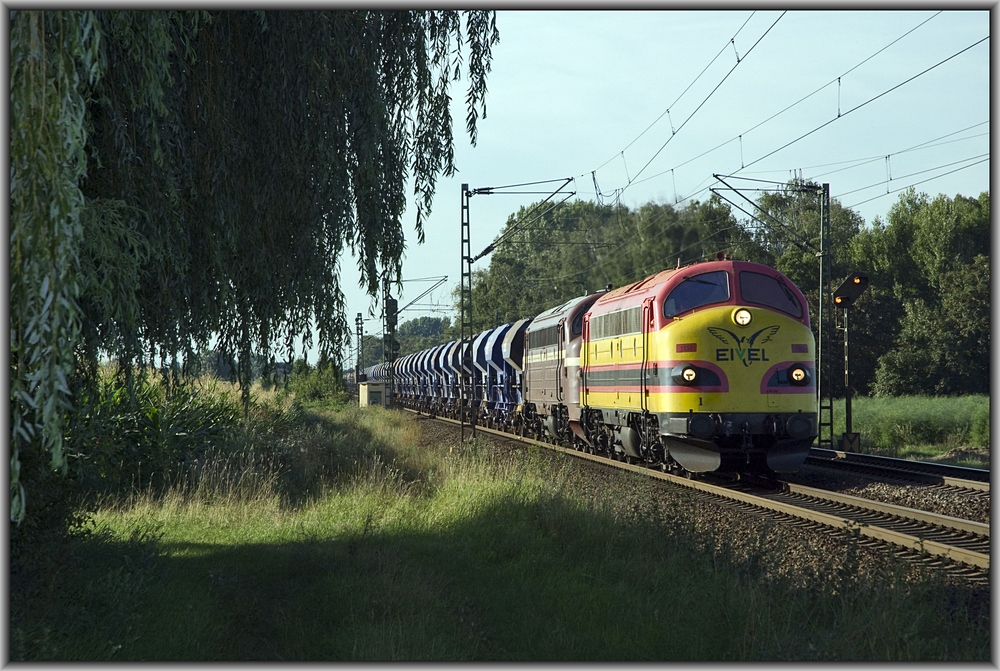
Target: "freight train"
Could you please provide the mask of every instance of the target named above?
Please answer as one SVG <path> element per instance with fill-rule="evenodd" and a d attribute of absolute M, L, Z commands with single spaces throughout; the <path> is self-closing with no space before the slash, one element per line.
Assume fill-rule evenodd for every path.
<path fill-rule="evenodd" d="M 765 265 L 722 258 L 662 271 L 629 285 L 575 298 L 535 316 L 480 332 L 468 343 L 453 341 L 366 369 L 368 381 L 388 383 L 395 403 L 431 415 L 447 416 L 634 463 L 645 463 L 676 473 L 724 472 L 766 474 L 798 471 L 818 434 L 814 339 L 805 296 L 785 275 Z"/>

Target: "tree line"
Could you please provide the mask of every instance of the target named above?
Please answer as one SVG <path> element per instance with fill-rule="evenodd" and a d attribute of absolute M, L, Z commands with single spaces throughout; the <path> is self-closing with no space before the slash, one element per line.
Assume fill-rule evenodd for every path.
<path fill-rule="evenodd" d="M 990 228 L 988 191 L 974 197 L 930 196 L 910 190 L 902 194 L 885 215 L 866 226 L 860 215 L 833 199 L 831 205 L 832 291 L 853 271 L 869 275 L 869 288 L 854 305 L 849 318 L 852 393 L 887 396 L 922 394 L 989 394 L 989 342 Z M 661 270 L 724 254 L 773 266 L 797 284 L 809 300 L 814 332 L 818 328 L 820 205 L 817 185 L 793 180 L 779 190 L 761 195 L 756 203 L 769 215 L 756 220 L 740 218 L 717 196 L 679 206 L 649 203 L 635 209 L 580 200 L 556 206 L 526 229 L 519 229 L 490 255 L 488 267 L 473 271 L 473 324 L 475 332 L 536 314 L 581 294 L 632 283 Z M 834 397 L 844 396 L 842 311 L 828 306 L 825 330 L 827 367 L 825 378 Z M 433 337 L 416 340 L 400 338 L 402 355 L 459 337 L 460 323 L 424 317 L 400 325 L 400 335 L 416 328 Z M 533 205 L 510 215 L 503 232 L 516 228 Z M 452 294 L 459 315 L 459 288 Z"/>

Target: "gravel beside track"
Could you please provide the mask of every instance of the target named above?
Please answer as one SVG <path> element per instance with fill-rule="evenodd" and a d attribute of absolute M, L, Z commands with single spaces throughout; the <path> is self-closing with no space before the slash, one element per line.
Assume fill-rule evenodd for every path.
<path fill-rule="evenodd" d="M 688 490 L 544 449 L 539 451 L 538 457 L 549 461 L 574 495 L 593 501 L 621 519 L 658 518 L 666 532 L 686 534 L 710 560 L 731 563 L 764 580 L 788 580 L 797 587 L 837 591 L 845 582 L 871 584 L 901 575 L 904 581 L 925 581 L 931 572 L 960 589 L 955 595 L 962 600 L 970 597 L 975 603 L 972 607 L 989 616 L 989 583 L 970 584 L 968 578 L 953 570 L 938 571 L 911 563 L 893 562 L 884 545 L 852 539 L 848 532 L 820 530 L 809 524 L 768 518 Z M 881 486 L 866 481 L 865 485 L 845 483 L 844 492 L 910 506 L 926 494 L 928 488 Z M 422 443 L 438 449 L 460 448 L 459 427 L 420 418 L 424 425 Z M 528 454 L 528 445 L 479 433 L 479 439 L 488 441 L 509 459 L 525 459 Z M 807 475 L 802 484 L 830 487 Z M 933 504 L 939 508 L 955 504 L 949 500 Z M 964 513 L 943 510 L 944 514 L 968 516 Z M 892 489 L 915 490 L 892 493 Z"/>

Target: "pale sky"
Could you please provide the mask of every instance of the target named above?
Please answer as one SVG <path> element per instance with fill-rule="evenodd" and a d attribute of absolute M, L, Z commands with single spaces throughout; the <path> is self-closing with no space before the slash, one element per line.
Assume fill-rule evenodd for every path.
<path fill-rule="evenodd" d="M 919 193 L 974 196 L 989 189 L 990 109 L 989 10 L 816 10 L 800 8 L 791 10 L 497 11 L 500 43 L 494 47 L 485 120 L 480 118 L 478 146 L 471 147 L 464 129 L 464 81 L 453 87 L 457 176 L 438 180 L 432 215 L 425 222 L 426 243 L 417 245 L 412 208 L 402 218 L 408 246 L 403 266 L 404 280 L 448 275 L 448 281 L 419 304 L 437 303 L 450 312 L 450 291 L 460 282 L 461 183 L 474 188 L 569 178 L 577 199 L 596 200 L 593 172 L 607 203 L 616 191 L 631 209 L 648 202 L 687 204 L 687 199 L 708 200 L 717 173 L 737 188 L 758 186 L 744 178 L 785 182 L 800 170 L 803 178 L 830 184 L 831 196 L 870 222 L 884 215 L 911 184 Z M 470 202 L 471 253 L 478 254 L 497 236 L 508 216 L 545 195 L 495 195 L 475 195 Z M 361 311 L 367 319 L 370 301 L 357 286 L 356 260 L 349 256 L 341 260 L 350 322 Z M 433 282 L 406 282 L 398 306 L 403 307 Z M 446 315 L 412 309 L 400 314 L 399 323 L 424 315 Z M 365 332 L 381 334 L 381 304 Z M 475 263 L 474 269 L 488 268 L 489 256 Z"/>

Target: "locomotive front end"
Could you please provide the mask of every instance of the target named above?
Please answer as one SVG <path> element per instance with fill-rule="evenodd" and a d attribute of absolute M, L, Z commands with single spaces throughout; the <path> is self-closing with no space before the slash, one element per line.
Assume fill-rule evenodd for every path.
<path fill-rule="evenodd" d="M 671 458 L 688 471 L 789 472 L 800 469 L 817 435 L 817 405 L 815 371 L 815 342 L 804 296 L 787 278 L 769 267 L 743 262 L 725 262 L 694 267 L 676 275 L 663 292 L 657 318 L 662 320 L 651 338 L 650 360 L 655 362 L 647 373 L 658 392 L 650 395 L 648 408 L 657 418 L 662 441 Z"/>

